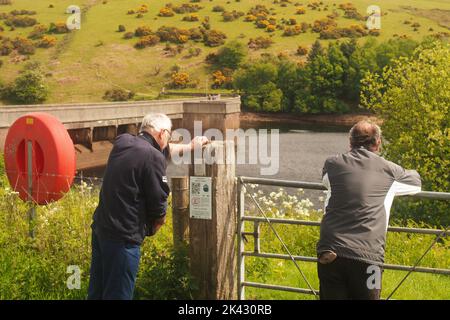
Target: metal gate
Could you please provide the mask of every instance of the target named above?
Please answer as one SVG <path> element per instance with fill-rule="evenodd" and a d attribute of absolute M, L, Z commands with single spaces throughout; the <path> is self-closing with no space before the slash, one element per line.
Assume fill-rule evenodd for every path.
<path fill-rule="evenodd" d="M 317 263 L 317 257 L 291 255 L 289 251 L 285 254 L 261 252 L 260 247 L 260 224 L 264 223 L 269 224 L 284 224 L 315 227 L 319 227 L 321 222 L 302 220 L 285 219 L 250 216 L 245 216 L 245 189 L 247 184 L 253 184 L 282 187 L 299 188 L 314 190 L 327 190 L 321 183 L 317 183 L 249 177 L 238 177 L 238 283 L 238 299 L 242 300 L 245 299 L 245 287 L 249 287 L 285 291 L 318 296 L 319 291 L 312 288 L 301 288 L 269 284 L 245 281 L 245 258 L 250 257 L 267 258 L 287 260 L 309 262 Z M 382 269 L 426 273 L 440 274 L 450 276 L 450 269 L 429 268 L 425 267 L 399 265 L 393 264 L 384 264 Z M 446 230 L 416 228 L 396 227 L 389 227 L 387 232 L 397 232 L 434 235 L 437 237 L 445 237 L 450 235 L 450 231 Z M 450 193 L 438 192 L 429 192 L 425 191 L 416 194 L 410 197 L 423 199 L 444 200 L 450 200 Z M 245 251 L 244 236 L 252 236 L 254 239 L 254 246 L 253 251 Z M 253 232 L 245 232 L 244 227 L 245 221 L 253 222 Z"/>

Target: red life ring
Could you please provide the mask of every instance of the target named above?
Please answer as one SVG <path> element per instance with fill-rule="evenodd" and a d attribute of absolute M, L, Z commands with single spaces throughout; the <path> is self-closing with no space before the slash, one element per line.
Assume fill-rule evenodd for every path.
<path fill-rule="evenodd" d="M 5 142 L 4 156 L 6 173 L 12 189 L 19 193 L 19 197 L 25 201 L 30 201 L 29 182 L 31 182 L 31 199 L 38 204 L 44 204 L 58 200 L 70 189 L 75 175 L 76 165 L 76 157 L 73 143 L 63 124 L 54 116 L 40 112 L 26 114 L 16 120 L 9 129 Z M 30 181 L 28 174 L 28 161 L 30 154 L 32 163 L 31 170 L 32 174 Z"/>

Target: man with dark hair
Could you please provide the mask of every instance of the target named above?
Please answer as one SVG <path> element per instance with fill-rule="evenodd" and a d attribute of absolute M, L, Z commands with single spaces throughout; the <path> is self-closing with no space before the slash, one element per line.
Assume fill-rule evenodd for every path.
<path fill-rule="evenodd" d="M 318 265 L 318 272 L 320 283 L 320 299 L 379 299 L 381 291 L 381 268 L 384 262 L 385 243 L 391 205 L 395 196 L 413 194 L 421 191 L 421 182 L 419 174 L 412 170 L 406 170 L 394 163 L 386 160 L 377 154 L 381 146 L 381 131 L 378 125 L 368 121 L 360 121 L 351 128 L 349 138 L 351 151 L 327 159 L 323 168 L 323 183 L 329 189 L 325 203 L 325 213 L 321 223 L 320 239 L 317 245 Z"/>

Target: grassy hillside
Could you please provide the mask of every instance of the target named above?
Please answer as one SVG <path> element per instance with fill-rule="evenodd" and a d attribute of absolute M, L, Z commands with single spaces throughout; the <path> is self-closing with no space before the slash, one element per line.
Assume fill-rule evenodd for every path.
<path fill-rule="evenodd" d="M 188 72 L 198 84 L 196 90 L 203 92 L 211 85 L 211 72 L 204 63 L 206 55 L 217 50 L 198 42 L 188 41 L 181 52 L 172 57 L 164 53 L 165 43 L 143 49 L 133 48 L 139 38 L 123 39 L 124 33 L 117 32 L 119 25 L 124 25 L 127 32 L 133 32 L 138 26 L 147 25 L 155 32 L 160 26 L 173 26 L 186 29 L 200 26 L 204 17 L 208 15 L 211 28 L 224 32 L 228 40 L 237 40 L 247 44 L 250 38 L 261 36 L 271 37 L 274 42 L 270 48 L 263 50 L 251 50 L 250 57 L 258 57 L 263 51 L 276 54 L 283 53 L 294 59 L 300 59 L 295 53 L 299 45 L 308 46 L 319 37 L 319 33 L 308 32 L 285 38 L 281 29 L 271 33 L 256 27 L 254 23 L 244 21 L 245 15 L 232 22 L 223 22 L 222 12 L 213 12 L 212 7 L 222 5 L 226 11 L 241 11 L 246 14 L 250 8 L 257 4 L 265 5 L 277 20 L 277 24 L 283 19 L 295 18 L 298 23 L 306 22 L 312 24 L 315 20 L 325 18 L 335 10 L 341 15 L 336 20 L 339 28 L 356 24 L 362 25 L 366 22 L 343 17 L 343 11 L 337 8 L 341 3 L 352 2 L 362 16 L 366 15 L 366 8 L 375 2 L 371 0 L 340 1 L 336 0 L 322 0 L 322 4 L 314 11 L 307 5 L 314 1 L 294 0 L 288 2 L 268 0 L 229 0 L 204 0 L 193 3 L 203 7 L 196 13 L 200 20 L 195 22 L 181 21 L 186 14 L 176 14 L 171 17 L 159 17 L 158 12 L 169 2 L 175 6 L 186 3 L 190 0 L 155 0 L 151 1 L 139 0 L 81 0 L 76 3 L 83 9 L 81 30 L 55 35 L 57 42 L 55 46 L 47 49 L 39 48 L 30 57 L 30 61 L 40 61 L 46 72 L 51 91 L 49 102 L 75 102 L 100 101 L 105 91 L 114 87 L 119 87 L 138 92 L 142 96 L 150 98 L 155 97 L 170 79 L 171 70 L 175 65 Z M 450 2 L 443 0 L 382 0 L 376 2 L 382 9 L 382 29 L 379 37 L 380 41 L 392 38 L 395 34 L 400 36 L 405 35 L 413 39 L 419 40 L 428 35 L 439 32 L 448 32 L 448 13 Z M 48 25 L 53 22 L 64 22 L 68 16 L 65 12 L 66 7 L 75 2 L 63 0 L 54 1 L 50 0 L 12 0 L 12 5 L 0 5 L 0 13 L 7 13 L 15 9 L 24 9 L 36 11 L 35 19 L 41 24 Z M 13 81 L 24 64 L 23 57 L 14 53 L 0 57 L 4 64 L 0 69 L 0 81 L 7 82 Z M 11 38 L 18 36 L 27 37 L 34 27 L 18 28 L 12 31 L 1 19 L 0 24 L 4 30 L 0 35 Z M 130 9 L 137 10 L 143 4 L 147 4 L 148 10 L 140 19 L 134 14 L 126 14 Z M 199 56 L 189 57 L 189 48 L 201 48 Z M 405 19 L 420 25 L 415 32 L 411 24 L 404 24 Z M 299 6 L 305 8 L 305 15 L 295 15 L 296 11 Z M 332 40 L 321 40 L 325 43 Z"/>

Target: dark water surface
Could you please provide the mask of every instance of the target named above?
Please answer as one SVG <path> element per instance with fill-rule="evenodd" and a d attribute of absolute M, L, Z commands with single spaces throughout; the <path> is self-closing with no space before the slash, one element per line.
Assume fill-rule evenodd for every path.
<path fill-rule="evenodd" d="M 251 164 L 237 165 L 236 174 L 241 175 L 279 179 L 296 180 L 315 182 L 320 181 L 322 166 L 327 157 L 337 153 L 345 152 L 348 148 L 348 128 L 343 127 L 312 125 L 288 125 L 273 123 L 269 125 L 261 125 L 257 126 L 243 123 L 241 127 L 245 130 L 250 128 L 259 129 L 279 129 L 279 169 L 276 174 L 268 176 L 262 176 L 260 170 L 260 164 Z M 173 176 L 188 175 L 188 170 L 186 165 L 180 166 L 170 164 L 167 172 L 169 179 Z M 103 175 L 105 167 L 99 167 L 83 171 L 83 175 L 87 177 L 93 176 L 101 178 Z"/>

